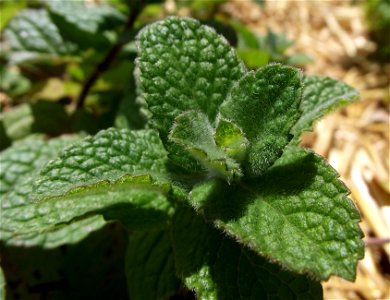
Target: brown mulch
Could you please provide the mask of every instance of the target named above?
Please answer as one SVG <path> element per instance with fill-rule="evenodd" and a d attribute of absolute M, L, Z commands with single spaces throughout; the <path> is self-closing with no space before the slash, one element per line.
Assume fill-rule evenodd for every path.
<path fill-rule="evenodd" d="M 326 75 L 344 81 L 360 91 L 360 101 L 329 115 L 317 123 L 314 132 L 307 134 L 302 142 L 327 158 L 333 167 L 341 174 L 341 178 L 351 190 L 351 197 L 358 207 L 362 216 L 361 226 L 365 234 L 366 251 L 364 259 L 359 262 L 356 279 L 354 283 L 335 277 L 323 283 L 325 299 L 390 299 L 390 186 L 389 175 L 390 163 L 389 156 L 390 132 L 389 128 L 390 112 L 389 106 L 390 102 L 390 64 L 382 64 L 368 59 L 369 55 L 376 49 L 376 45 L 370 41 L 361 1 L 354 4 L 350 1 L 267 1 L 264 10 L 252 2 L 243 0 L 226 3 L 222 9 L 250 27 L 253 31 L 264 34 L 268 28 L 283 34 L 296 42 L 289 52 L 304 52 L 314 58 L 314 63 L 305 66 L 305 73 Z"/>

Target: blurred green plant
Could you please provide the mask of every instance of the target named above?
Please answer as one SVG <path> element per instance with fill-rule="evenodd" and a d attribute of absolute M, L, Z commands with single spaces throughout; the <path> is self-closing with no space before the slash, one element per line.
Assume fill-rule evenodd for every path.
<path fill-rule="evenodd" d="M 390 53 L 390 0 L 369 0 L 365 2 L 366 18 L 370 28 L 373 40 L 377 43 L 378 47 L 377 52 L 380 58 L 384 59 L 389 61 Z"/>

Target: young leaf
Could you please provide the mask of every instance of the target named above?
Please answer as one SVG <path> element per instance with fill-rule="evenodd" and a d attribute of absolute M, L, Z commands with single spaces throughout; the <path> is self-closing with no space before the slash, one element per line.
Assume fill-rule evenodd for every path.
<path fill-rule="evenodd" d="M 235 124 L 225 119 L 219 118 L 217 122 L 217 126 L 215 134 L 215 141 L 218 147 L 220 148 L 231 157 L 232 157 L 238 161 L 242 161 L 245 157 L 246 152 L 249 145 L 249 141 L 246 138 L 241 128 L 240 128 Z"/>
<path fill-rule="evenodd" d="M 327 113 L 356 100 L 359 94 L 355 89 L 341 82 L 328 77 L 312 76 L 304 76 L 304 87 L 301 108 L 303 112 L 302 115 L 291 131 L 294 135 L 293 143 L 299 143 L 299 138 L 304 131 L 309 131 L 316 120 L 322 117 Z"/>
<path fill-rule="evenodd" d="M 351 200 L 346 197 L 348 190 L 338 179 L 337 173 L 320 157 L 306 150 L 299 148 L 288 147 L 284 154 L 270 170 L 261 178 L 245 182 L 239 185 L 231 186 L 217 180 L 210 181 L 199 185 L 191 192 L 191 203 L 217 226 L 258 253 L 299 273 L 306 272 L 321 280 L 325 280 L 334 274 L 349 280 L 354 280 L 357 261 L 362 258 L 364 251 L 362 240 L 362 233 L 358 225 L 360 218 L 359 214 Z"/>
<path fill-rule="evenodd" d="M 242 129 L 250 143 L 246 159 L 244 163 L 246 173 L 248 176 L 255 177 L 261 175 L 282 155 L 283 149 L 291 139 L 290 131 L 292 127 L 298 119 L 300 115 L 299 107 L 301 99 L 301 74 L 297 69 L 290 67 L 277 64 L 273 64 L 262 68 L 254 72 L 247 73 L 232 89 L 227 100 L 220 106 L 220 115 L 224 118 L 231 121 L 236 124 Z"/>
<path fill-rule="evenodd" d="M 139 55 L 137 61 L 137 71 L 141 96 L 146 101 L 153 116 L 151 122 L 162 134 L 164 142 L 176 117 L 183 112 L 190 110 L 199 110 L 206 114 L 210 122 L 214 121 L 219 106 L 225 99 L 233 83 L 244 75 L 245 68 L 225 39 L 209 27 L 202 25 L 195 19 L 171 17 L 148 26 L 138 34 L 138 45 Z"/>
<path fill-rule="evenodd" d="M 11 47 L 11 60 L 16 63 L 26 60 L 49 58 L 58 58 L 70 55 L 75 52 L 77 46 L 63 39 L 58 30 L 51 20 L 48 14 L 45 10 L 38 10 L 26 9 L 12 19 L 4 31 L 4 35 Z"/>
<path fill-rule="evenodd" d="M 214 131 L 206 115 L 199 111 L 190 111 L 182 114 L 177 117 L 169 137 L 170 140 L 182 146 L 205 167 L 212 173 L 216 174 L 224 178 L 229 182 L 242 175 L 238 163 L 229 157 L 219 148 L 217 146 L 214 139 Z"/>
<path fill-rule="evenodd" d="M 96 136 L 86 138 L 80 143 L 68 148 L 56 159 L 52 161 L 43 168 L 41 175 L 36 184 L 36 192 L 38 197 L 44 197 L 60 195 L 76 187 L 98 183 L 104 180 L 115 181 L 125 175 L 152 175 L 155 177 L 163 177 L 166 172 L 166 168 L 167 154 L 156 131 L 150 130 L 131 131 L 127 129 L 109 129 L 99 132 Z"/>
<path fill-rule="evenodd" d="M 241 245 L 236 241 L 227 237 L 207 223 L 202 217 L 197 215 L 190 208 L 181 208 L 174 216 L 171 233 L 173 240 L 176 268 L 178 273 L 183 279 L 189 289 L 195 289 L 198 299 L 322 299 L 321 285 L 305 276 L 289 272 L 259 256 L 254 252 Z"/>
<path fill-rule="evenodd" d="M 174 257 L 168 230 L 164 230 L 148 231 L 149 232 L 140 231 L 131 233 L 129 237 L 128 246 L 126 256 L 126 263 L 125 267 L 128 285 L 129 297 L 132 299 L 168 299 L 178 291 L 180 286 L 180 280 L 176 277 L 174 265 Z"/>

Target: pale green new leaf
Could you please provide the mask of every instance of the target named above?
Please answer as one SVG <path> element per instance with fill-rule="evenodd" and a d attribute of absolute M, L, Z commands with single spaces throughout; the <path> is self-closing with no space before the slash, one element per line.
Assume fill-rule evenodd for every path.
<path fill-rule="evenodd" d="M 17 63 L 26 60 L 49 59 L 56 59 L 68 56 L 74 53 L 76 49 L 75 45 L 63 39 L 54 23 L 51 20 L 48 14 L 45 10 L 30 9 L 26 9 L 12 19 L 4 31 L 4 36 L 10 45 L 11 49 L 10 57 L 12 61 Z"/>
<path fill-rule="evenodd" d="M 138 36 L 138 43 L 137 73 L 141 97 L 146 101 L 152 114 L 151 124 L 161 132 L 164 142 L 176 117 L 183 112 L 190 110 L 199 110 L 206 114 L 210 122 L 213 122 L 217 114 L 219 105 L 224 101 L 233 83 L 244 75 L 245 68 L 225 39 L 209 27 L 201 25 L 197 20 L 187 18 L 169 17 L 146 27 Z"/>
<path fill-rule="evenodd" d="M 199 111 L 190 111 L 182 114 L 177 117 L 169 137 L 171 141 L 180 145 L 190 153 L 195 158 L 211 173 L 226 179 L 229 182 L 242 175 L 239 165 L 216 145 L 214 138 L 214 131 L 206 115 Z"/>
<path fill-rule="evenodd" d="M 167 154 L 156 131 L 150 130 L 131 131 L 127 129 L 109 129 L 99 132 L 96 136 L 86 138 L 78 144 L 72 146 L 63 151 L 59 157 L 49 163 L 42 169 L 40 177 L 35 184 L 36 190 L 36 195 L 38 198 L 61 195 L 76 187 L 97 183 L 104 180 L 115 181 L 125 175 L 151 175 L 156 178 L 164 177 L 166 170 Z"/>
<path fill-rule="evenodd" d="M 227 99 L 220 107 L 220 115 L 224 118 L 231 121 L 239 126 L 243 131 L 250 144 L 244 164 L 246 176 L 254 177 L 261 175 L 282 155 L 283 149 L 289 142 L 292 137 L 290 130 L 300 116 L 299 108 L 301 99 L 301 92 L 302 84 L 300 71 L 294 68 L 277 64 L 274 64 L 261 68 L 254 72 L 249 72 L 234 85 Z"/>
<path fill-rule="evenodd" d="M 359 94 L 354 88 L 344 83 L 328 77 L 312 76 L 304 76 L 304 85 L 301 108 L 303 112 L 302 115 L 298 121 L 293 127 L 292 132 L 294 135 L 294 141 L 295 143 L 299 142 L 300 135 L 305 131 L 309 131 L 315 121 L 322 117 L 327 113 L 357 100 Z"/>
<path fill-rule="evenodd" d="M 238 161 L 242 161 L 245 157 L 247 149 L 249 145 L 249 141 L 246 138 L 241 128 L 240 128 L 235 124 L 225 119 L 219 118 L 217 122 L 217 126 L 215 134 L 215 141 L 218 147 L 219 147 L 226 153 L 231 157 Z"/>
<path fill-rule="evenodd" d="M 222 181 L 214 180 L 201 184 L 193 189 L 191 203 L 218 227 L 258 253 L 296 272 L 310 274 L 321 280 L 326 280 L 332 275 L 337 275 L 348 280 L 354 280 L 357 261 L 362 258 L 364 251 L 361 231 L 358 225 L 360 216 L 352 201 L 346 197 L 348 190 L 338 178 L 337 173 L 320 157 L 311 152 L 300 148 L 288 147 L 284 154 L 268 172 L 260 178 L 230 186 Z"/>
<path fill-rule="evenodd" d="M 129 237 L 126 258 L 126 263 L 125 267 L 127 279 L 129 296 L 132 299 L 168 299 L 178 291 L 180 286 L 180 281 L 176 276 L 175 271 L 173 250 L 171 244 L 171 240 L 168 231 L 163 229 L 154 231 L 139 231 L 131 233 Z"/>
<path fill-rule="evenodd" d="M 190 208 L 181 208 L 174 216 L 171 233 L 174 247 L 176 270 L 185 283 L 188 289 L 195 289 L 197 299 L 278 299 L 282 300 L 291 299 L 322 299 L 322 289 L 320 283 L 314 281 L 303 275 L 296 274 L 285 270 L 277 265 L 269 262 L 264 258 L 232 239 L 227 237 L 207 223 L 202 216 L 197 215 Z"/>

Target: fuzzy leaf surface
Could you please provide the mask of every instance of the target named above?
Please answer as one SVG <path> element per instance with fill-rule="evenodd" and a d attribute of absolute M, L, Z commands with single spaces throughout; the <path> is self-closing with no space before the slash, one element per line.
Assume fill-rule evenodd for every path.
<path fill-rule="evenodd" d="M 190 110 L 199 110 L 206 114 L 210 122 L 214 121 L 220 104 L 224 101 L 233 83 L 244 75 L 245 68 L 225 39 L 209 27 L 202 25 L 197 20 L 186 18 L 171 17 L 148 26 L 138 34 L 138 45 L 139 55 L 137 61 L 140 95 L 147 103 L 152 115 L 152 123 L 162 134 L 163 141 L 167 136 L 174 120 L 181 113 Z"/>
<path fill-rule="evenodd" d="M 131 233 L 129 237 L 128 246 L 126 256 L 126 263 L 125 267 L 128 285 L 129 295 L 131 299 L 168 299 L 178 291 L 180 286 L 180 281 L 176 276 L 175 271 L 173 250 L 168 230 L 157 230 L 155 231 L 139 231 Z"/>
<path fill-rule="evenodd" d="M 79 140 L 78 136 L 71 136 L 67 137 L 59 138 L 46 141 L 37 139 L 21 142 L 0 153 L 0 196 L 2 196 L 15 188 L 24 181 L 26 176 L 32 176 L 38 173 L 41 167 L 51 159 L 55 158 L 58 153 L 67 146 Z"/>
<path fill-rule="evenodd" d="M 15 145 L 0 154 L 0 180 L 1 210 L 16 209 L 22 206 L 28 206 L 30 202 L 29 196 L 32 194 L 33 178 L 39 171 L 42 166 L 55 156 L 65 147 L 79 139 L 77 136 L 71 136 L 49 140 L 51 141 L 37 140 L 28 140 Z M 39 245 L 45 248 L 52 248 L 63 244 L 76 243 L 90 233 L 100 228 L 106 223 L 101 216 L 90 217 L 53 230 L 43 234 L 37 232 L 26 234 L 19 234 L 15 235 L 9 227 L 10 222 L 2 213 L 2 222 L 0 222 L 0 239 L 8 245 L 25 246 L 29 247 Z"/>
<path fill-rule="evenodd" d="M 288 147 L 288 149 L 272 168 L 261 178 L 248 181 L 235 186 L 229 186 L 222 181 L 214 180 L 201 184 L 193 189 L 191 203 L 219 228 L 260 254 L 296 272 L 310 274 L 321 280 L 326 280 L 333 274 L 352 281 L 355 277 L 357 261 L 363 257 L 364 251 L 361 231 L 359 227 L 360 215 L 351 200 L 346 197 L 348 190 L 338 178 L 337 173 L 320 157 L 311 152 L 300 148 Z"/>
<path fill-rule="evenodd" d="M 99 132 L 96 136 L 86 138 L 78 144 L 72 146 L 63 151 L 59 157 L 49 163 L 42 169 L 40 178 L 36 181 L 35 190 L 37 198 L 60 195 L 74 188 L 97 183 L 104 180 L 115 181 L 125 175 L 152 175 L 156 177 L 164 176 L 166 169 L 167 154 L 162 144 L 156 131 L 150 130 L 131 131 L 127 129 L 110 129 Z"/>
<path fill-rule="evenodd" d="M 259 69 L 257 71 L 247 73 L 232 89 L 227 100 L 220 106 L 220 113 L 222 117 L 235 123 L 242 129 L 250 143 L 246 159 L 244 163 L 245 170 L 248 176 L 254 177 L 262 175 L 282 154 L 284 147 L 288 144 L 292 137 L 290 131 L 292 127 L 298 119 L 300 115 L 299 107 L 301 99 L 301 91 L 302 85 L 300 72 L 294 68 L 277 64 L 272 64 Z"/>
<path fill-rule="evenodd" d="M 49 162 L 42 170 L 41 177 L 36 183 L 34 192 L 29 191 L 30 185 L 26 186 L 27 191 L 21 192 L 21 199 L 24 200 L 27 194 L 36 201 L 25 206 L 19 207 L 13 203 L 20 201 L 14 196 L 10 201 L 14 204 L 1 211 L 2 218 L 6 219 L 4 231 L 8 231 L 13 236 L 24 234 L 32 235 L 38 232 L 46 232 L 55 229 L 57 225 L 85 219 L 97 215 L 103 215 L 107 219 L 120 219 L 125 226 L 135 227 L 139 226 L 152 227 L 166 218 L 172 208 L 165 197 L 171 188 L 166 181 L 159 181 L 165 168 L 166 153 L 156 131 L 135 131 L 110 129 L 102 132 L 93 137 L 88 137 L 78 144 L 72 145 L 62 151 L 58 158 Z"/>
<path fill-rule="evenodd" d="M 322 289 L 320 283 L 314 281 L 303 275 L 297 274 L 284 270 L 276 264 L 271 263 L 251 250 L 223 234 L 205 221 L 203 217 L 195 214 L 190 208 L 183 208 L 176 213 L 173 220 L 171 233 L 174 247 L 176 270 L 186 284 L 188 289 L 195 289 L 198 299 L 322 299 Z"/>
<path fill-rule="evenodd" d="M 60 34 L 58 29 L 50 18 L 46 10 L 40 10 L 26 9 L 12 19 L 4 31 L 4 36 L 9 43 L 12 51 L 11 54 L 11 60 L 14 62 L 20 62 L 26 60 L 48 58 L 57 58 L 70 55 L 76 50 L 76 46 L 68 41 L 64 40 Z"/>
<path fill-rule="evenodd" d="M 172 208 L 166 197 L 170 188 L 166 185 L 156 184 L 147 176 L 125 176 L 115 181 L 101 181 L 97 183 L 76 188 L 60 196 L 48 197 L 28 205 L 4 209 L 1 212 L 2 220 L 7 220 L 4 226 L 3 230 L 11 232 L 11 236 L 21 235 L 19 234 L 29 235 L 51 231 L 59 226 L 68 224 L 76 220 L 82 220 L 97 215 L 102 215 L 109 220 L 119 220 L 126 226 L 130 228 L 151 228 L 165 221 L 171 212 Z"/>
<path fill-rule="evenodd" d="M 218 148 L 214 139 L 214 131 L 206 115 L 199 111 L 190 111 L 182 114 L 177 117 L 169 137 L 170 140 L 182 146 L 207 169 L 212 173 L 224 178 L 229 182 L 233 180 L 236 177 L 242 176 L 239 164 L 229 157 L 225 152 Z"/>
<path fill-rule="evenodd" d="M 293 127 L 292 132 L 294 135 L 294 141 L 298 142 L 301 134 L 305 131 L 309 131 L 315 121 L 322 117 L 327 113 L 355 101 L 359 95 L 355 89 L 344 83 L 328 77 L 314 76 L 304 76 L 304 85 L 301 108 L 303 112 L 302 115 L 298 121 Z"/>

